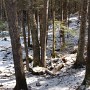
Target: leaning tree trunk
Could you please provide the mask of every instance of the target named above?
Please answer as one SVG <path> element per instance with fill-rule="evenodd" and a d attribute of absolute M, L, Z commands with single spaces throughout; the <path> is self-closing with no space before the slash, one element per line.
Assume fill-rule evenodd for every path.
<path fill-rule="evenodd" d="M 16 0 L 5 0 L 5 4 L 7 13 L 8 20 L 9 30 L 11 40 L 12 48 L 13 56 L 15 71 L 16 81 L 16 85 L 14 89 L 15 90 L 19 90 L 23 89 L 24 90 L 28 90 L 27 87 L 26 81 L 25 77 L 23 64 L 22 55 L 21 49 L 20 38 L 18 27 L 17 11 L 16 2 Z"/>
<path fill-rule="evenodd" d="M 76 67 L 81 66 L 84 64 L 85 64 L 84 55 L 83 57 L 85 43 L 85 35 L 86 25 L 87 11 L 87 0 L 82 0 L 82 4 L 81 17 L 81 23 L 80 30 L 79 39 L 78 50 L 75 64 L 74 64 Z"/>

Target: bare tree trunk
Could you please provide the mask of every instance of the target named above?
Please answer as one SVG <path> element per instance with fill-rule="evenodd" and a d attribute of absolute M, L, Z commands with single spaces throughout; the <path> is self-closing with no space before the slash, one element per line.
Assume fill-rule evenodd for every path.
<path fill-rule="evenodd" d="M 6 16 L 5 9 L 5 5 L 4 0 L 1 0 L 2 5 L 1 6 L 2 11 L 1 9 L 2 13 L 1 14 L 1 18 L 4 22 L 6 20 Z"/>
<path fill-rule="evenodd" d="M 81 8 L 82 4 L 81 6 L 82 0 L 79 0 L 78 4 L 79 10 L 79 20 L 81 20 L 81 10 L 82 6 Z"/>
<path fill-rule="evenodd" d="M 28 48 L 26 38 L 26 32 L 25 28 L 26 24 L 25 26 L 26 16 L 26 11 L 23 10 L 22 15 L 23 15 L 22 20 L 22 27 L 23 31 L 24 43 L 26 56 L 26 66 L 28 72 L 29 70 L 29 66 L 28 53 Z"/>
<path fill-rule="evenodd" d="M 1 0 L 1 7 L 0 5 L 1 9 L 1 20 L 4 20 L 3 16 L 4 14 L 4 9 L 3 4 L 3 0 Z"/>
<path fill-rule="evenodd" d="M 39 9 L 37 9 L 37 25 L 38 35 L 39 33 Z M 38 36 L 38 38 L 39 38 L 39 37 Z"/>
<path fill-rule="evenodd" d="M 14 0 L 5 0 L 5 4 L 7 13 L 8 20 L 9 30 L 11 40 L 12 48 L 13 56 L 15 71 L 16 81 L 16 85 L 14 89 L 15 90 L 19 90 L 23 89 L 24 90 L 28 90 L 27 87 L 26 81 L 25 77 L 23 64 L 22 55 L 21 46 L 20 41 L 20 37 L 18 29 L 18 22 L 17 13 L 16 0 L 12 1 Z"/>
<path fill-rule="evenodd" d="M 82 66 L 84 63 L 85 65 L 84 55 L 83 57 L 85 43 L 85 34 L 86 26 L 87 12 L 87 0 L 82 0 L 82 4 L 81 17 L 81 24 L 80 28 L 79 41 L 78 50 L 75 64 L 77 66 L 75 67 Z"/>
<path fill-rule="evenodd" d="M 52 8 L 51 7 L 52 11 L 52 19 L 53 31 L 53 37 L 52 50 L 52 57 L 55 58 L 55 0 L 51 0 Z"/>
<path fill-rule="evenodd" d="M 53 10 L 53 48 L 52 53 L 52 57 L 55 58 L 55 10 Z"/>
<path fill-rule="evenodd" d="M 69 19 L 71 12 L 70 7 L 71 9 L 70 2 L 69 0 L 67 7 L 68 8 L 67 13 L 68 20 L 67 23 L 68 28 L 69 26 Z"/>
<path fill-rule="evenodd" d="M 48 21 L 47 23 L 48 19 L 48 12 L 49 0 L 44 0 L 44 12 L 43 23 L 42 36 L 43 36 L 41 40 L 42 40 L 41 43 L 41 56 L 42 64 L 45 68 L 46 66 L 46 37 L 47 31 L 47 27 Z"/>
<path fill-rule="evenodd" d="M 2 19 L 2 0 L 0 0 L 0 19 Z"/>
<path fill-rule="evenodd" d="M 62 21 L 62 0 L 60 0 L 60 21 Z"/>
<path fill-rule="evenodd" d="M 89 84 L 90 86 L 90 2 L 89 0 L 88 13 L 88 21 L 89 25 L 88 26 L 88 41 L 87 52 L 87 56 L 86 65 L 86 69 L 85 80 L 86 88 Z M 88 0 L 86 0 L 86 1 L 87 1 Z"/>
<path fill-rule="evenodd" d="M 42 36 L 43 24 L 43 9 L 40 9 L 40 47 L 41 45 L 42 40 Z"/>
<path fill-rule="evenodd" d="M 62 4 L 63 11 L 63 21 L 66 22 L 67 22 L 67 0 L 64 0 L 62 1 L 63 5 Z"/>
<path fill-rule="evenodd" d="M 32 36 L 33 48 L 33 58 L 34 62 L 33 66 L 41 66 L 40 54 L 40 50 L 38 38 L 38 34 L 36 22 L 35 17 L 35 7 L 33 7 L 34 3 L 33 5 L 33 0 L 31 0 L 31 9 L 30 7 L 31 13 L 31 17 L 30 18 L 32 23 L 31 24 L 31 32 Z"/>
<path fill-rule="evenodd" d="M 30 8 L 27 13 L 27 17 L 28 27 L 28 47 L 30 47 Z"/>
<path fill-rule="evenodd" d="M 90 85 L 90 0 L 88 0 L 88 3 L 89 3 L 88 6 L 88 38 L 87 51 L 87 55 L 86 66 L 86 70 L 85 77 L 81 85 L 82 86 L 80 86 L 76 89 L 79 90 L 90 90 L 85 88 L 88 88 Z M 87 3 L 87 0 L 85 0 L 86 1 Z M 83 86 L 83 89 L 82 88 Z"/>
<path fill-rule="evenodd" d="M 62 9 L 63 16 L 61 17 L 63 17 L 62 21 L 62 25 L 67 26 L 67 0 L 63 0 L 62 2 L 62 6 L 63 10 Z M 64 28 L 61 28 L 61 31 L 63 31 L 62 35 L 63 33 L 62 38 L 62 42 L 61 49 L 64 48 L 65 44 L 65 32 Z"/>

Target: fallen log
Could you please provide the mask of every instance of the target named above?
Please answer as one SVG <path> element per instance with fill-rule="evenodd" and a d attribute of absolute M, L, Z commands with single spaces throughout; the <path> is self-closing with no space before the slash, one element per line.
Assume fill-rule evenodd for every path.
<path fill-rule="evenodd" d="M 59 71 L 64 67 L 64 64 L 58 64 L 53 70 L 53 72 L 54 74 Z"/>
<path fill-rule="evenodd" d="M 53 70 L 50 70 L 46 68 L 37 66 L 38 67 L 30 68 L 29 71 L 34 75 L 41 75 L 48 74 L 52 76 L 55 76 L 57 72 L 61 70 L 64 66 L 63 62 L 62 64 L 58 64 L 56 67 L 55 66 Z"/>
<path fill-rule="evenodd" d="M 52 75 L 50 76 L 55 76 L 56 74 L 51 71 L 47 69 L 46 68 L 46 72 L 45 70 L 46 74 Z"/>
<path fill-rule="evenodd" d="M 30 68 L 29 71 L 34 75 L 39 75 L 48 74 L 52 76 L 56 75 L 51 71 L 46 68 L 42 67 L 33 67 L 35 68 Z"/>

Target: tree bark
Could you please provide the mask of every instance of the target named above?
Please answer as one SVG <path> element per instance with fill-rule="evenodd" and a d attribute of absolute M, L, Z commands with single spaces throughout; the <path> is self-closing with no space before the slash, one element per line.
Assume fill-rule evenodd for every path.
<path fill-rule="evenodd" d="M 20 40 L 19 32 L 18 28 L 18 24 L 17 13 L 16 0 L 5 0 L 5 4 L 7 13 L 8 20 L 9 30 L 11 40 L 12 48 L 13 56 L 15 71 L 16 81 L 16 85 L 14 89 L 15 90 L 19 90 L 23 89 L 24 90 L 28 90 L 27 87 L 26 81 L 25 77 L 23 64 L 22 57 L 21 47 Z"/>
<path fill-rule="evenodd" d="M 28 48 L 26 38 L 26 32 L 25 28 L 26 24 L 25 26 L 26 16 L 26 11 L 23 10 L 22 15 L 23 15 L 22 18 L 22 27 L 23 31 L 24 43 L 26 56 L 26 66 L 28 72 L 29 70 L 29 66 L 28 53 Z"/>
<path fill-rule="evenodd" d="M 28 47 L 30 47 L 30 8 L 27 13 L 27 17 L 28 29 Z"/>
<path fill-rule="evenodd" d="M 87 53 L 87 57 L 86 64 L 86 68 L 85 81 L 86 86 L 90 85 L 90 2 L 89 0 L 88 13 L 88 24 L 89 22 L 88 29 L 88 40 Z"/>
<path fill-rule="evenodd" d="M 60 21 L 62 21 L 62 0 L 60 0 Z"/>
<path fill-rule="evenodd" d="M 2 0 L 0 0 L 0 18 L 2 21 Z"/>
<path fill-rule="evenodd" d="M 49 0 L 44 0 L 44 10 L 43 23 L 42 36 L 43 36 L 41 40 L 41 54 L 42 66 L 46 67 L 46 39 L 47 31 L 47 27 L 48 21 L 47 23 L 48 19 L 48 12 Z"/>
<path fill-rule="evenodd" d="M 83 66 L 81 65 L 85 64 L 84 55 L 83 57 L 85 43 L 85 34 L 86 26 L 87 12 L 87 0 L 82 0 L 82 4 L 81 17 L 81 23 L 79 37 L 79 41 L 77 55 L 75 64 L 77 68 L 77 66 Z"/>
<path fill-rule="evenodd" d="M 65 23 L 67 20 L 67 0 L 63 0 L 62 2 L 63 14 L 63 19 Z"/>
<path fill-rule="evenodd" d="M 52 57 L 55 58 L 55 10 L 54 6 L 55 4 L 55 0 L 53 3 L 53 48 L 52 53 Z"/>
<path fill-rule="evenodd" d="M 40 54 L 40 50 L 38 38 L 38 34 L 36 22 L 35 15 L 35 8 L 34 6 L 33 8 L 34 4 L 33 2 L 35 1 L 31 0 L 31 9 L 30 7 L 31 13 L 31 17 L 30 18 L 32 23 L 31 24 L 31 32 L 32 36 L 33 48 L 33 58 L 34 62 L 33 66 L 41 66 Z"/>
<path fill-rule="evenodd" d="M 0 16 L 1 20 L 5 21 L 4 20 L 6 19 L 5 10 L 5 5 L 4 0 L 2 0 L 0 1 L 1 5 L 0 7 L 1 9 L 1 15 Z"/>
<path fill-rule="evenodd" d="M 43 9 L 40 9 L 40 47 L 41 45 L 42 39 L 42 35 L 43 23 Z"/>

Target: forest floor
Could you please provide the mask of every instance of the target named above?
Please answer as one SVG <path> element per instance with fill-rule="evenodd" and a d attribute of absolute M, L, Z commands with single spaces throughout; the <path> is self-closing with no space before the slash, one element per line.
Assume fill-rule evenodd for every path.
<path fill-rule="evenodd" d="M 76 90 L 76 88 L 78 88 L 79 84 L 80 86 L 84 78 L 85 74 L 85 67 L 77 69 L 72 68 L 73 65 L 76 59 L 76 53 L 74 54 L 69 54 L 74 50 L 73 48 L 78 45 L 79 28 L 78 17 L 75 16 L 75 15 L 71 17 L 70 20 L 71 21 L 68 32 L 66 32 L 66 44 L 63 50 L 60 49 L 60 38 L 58 24 L 56 24 L 56 33 L 55 31 L 56 37 L 56 49 L 55 49 L 57 56 L 56 58 L 51 58 L 52 48 L 52 32 L 51 28 L 48 32 L 47 50 L 46 53 L 46 61 L 48 69 L 53 68 L 60 64 L 63 64 L 64 66 L 64 67 L 56 72 L 55 71 L 55 75 L 44 74 L 42 75 L 34 75 L 30 72 L 25 71 L 27 84 L 28 84 L 28 89 L 31 90 Z M 12 51 L 11 42 L 9 37 L 5 37 L 8 39 L 6 40 L 5 40 L 2 38 L 0 38 L 0 90 L 12 90 L 14 88 L 15 84 L 15 74 L 13 60 Z M 33 53 L 31 49 L 29 50 L 29 54 L 31 57 Z M 23 38 L 21 38 L 22 47 L 24 50 L 23 39 Z M 25 57 L 25 53 L 23 49 L 23 58 Z M 62 61 L 62 57 L 63 58 L 67 61 L 66 62 Z M 31 68 L 31 63 L 30 66 Z M 67 37 L 68 35 L 68 39 Z"/>

